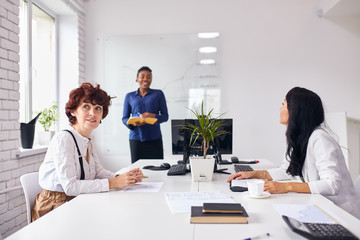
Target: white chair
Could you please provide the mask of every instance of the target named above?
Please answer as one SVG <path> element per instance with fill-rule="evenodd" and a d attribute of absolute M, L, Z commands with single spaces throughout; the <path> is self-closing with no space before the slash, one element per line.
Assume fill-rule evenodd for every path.
<path fill-rule="evenodd" d="M 34 173 L 29 173 L 25 174 L 20 177 L 20 181 L 22 185 L 24 193 L 26 203 L 27 215 L 27 219 L 29 225 L 31 222 L 31 211 L 36 197 L 38 193 L 39 193 L 43 190 L 42 189 L 39 184 L 38 176 L 38 172 L 32 172 Z"/>

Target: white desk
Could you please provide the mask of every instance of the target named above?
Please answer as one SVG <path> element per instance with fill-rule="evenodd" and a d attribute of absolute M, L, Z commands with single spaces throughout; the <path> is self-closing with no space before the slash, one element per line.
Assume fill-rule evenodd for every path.
<path fill-rule="evenodd" d="M 166 176 L 167 171 L 158 171 L 142 170 L 149 178 L 143 180 L 154 182 L 158 181 L 165 182 L 160 192 L 154 193 L 126 192 L 113 191 L 102 193 L 81 195 L 72 200 L 8 237 L 7 240 L 20 239 L 50 239 L 54 240 L 83 239 L 89 240 L 96 239 L 127 239 L 135 240 L 156 239 L 203 240 L 220 239 L 226 240 L 235 239 L 241 239 L 263 233 L 271 232 L 271 237 L 266 239 L 304 239 L 290 230 L 272 205 L 276 203 L 305 203 L 316 204 L 331 210 L 335 215 L 341 218 L 341 223 L 356 235 L 360 237 L 360 221 L 341 209 L 325 198 L 316 194 L 298 194 L 294 193 L 284 194 L 274 194 L 268 199 L 249 199 L 241 193 L 231 192 L 226 181 L 229 175 L 221 174 L 214 174 L 213 182 L 192 182 L 190 172 L 185 176 Z M 190 224 L 190 214 L 172 214 L 167 204 L 164 193 L 178 191 L 214 191 L 221 190 L 230 195 L 238 202 L 243 204 L 249 215 L 248 224 Z M 133 167 L 148 165 L 160 165 L 160 160 L 145 160 L 136 162 Z M 262 169 L 261 165 L 272 167 L 270 162 L 262 160 L 260 164 L 252 165 L 256 169 Z M 233 172 L 233 165 L 221 165 L 227 167 Z M 172 162 L 166 158 L 164 162 Z"/>

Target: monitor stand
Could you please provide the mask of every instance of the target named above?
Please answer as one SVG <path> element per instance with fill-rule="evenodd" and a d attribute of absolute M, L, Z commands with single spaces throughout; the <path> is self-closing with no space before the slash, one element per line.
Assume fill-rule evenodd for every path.
<path fill-rule="evenodd" d="M 217 164 L 215 160 L 214 169 L 214 173 L 228 174 L 232 174 L 228 172 L 225 171 L 229 169 L 227 168 L 217 169 Z"/>
<path fill-rule="evenodd" d="M 228 172 L 225 172 L 229 169 L 227 168 L 217 169 L 217 161 L 215 161 L 214 164 L 214 173 L 227 174 L 232 174 Z M 188 158 L 190 154 L 189 153 L 188 151 L 187 153 L 183 155 L 183 160 L 180 160 L 176 162 L 179 164 L 185 164 L 189 163 L 189 159 Z M 189 166 L 189 172 L 191 172 L 191 168 Z"/>

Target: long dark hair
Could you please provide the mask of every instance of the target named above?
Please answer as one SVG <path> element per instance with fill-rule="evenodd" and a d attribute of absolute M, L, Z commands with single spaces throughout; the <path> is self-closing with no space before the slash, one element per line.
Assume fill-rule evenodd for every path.
<path fill-rule="evenodd" d="M 295 87 L 288 92 L 286 96 L 287 106 L 289 114 L 288 125 L 286 132 L 287 146 L 286 157 L 291 162 L 286 172 L 294 176 L 302 176 L 302 170 L 306 155 L 307 147 L 309 138 L 313 131 L 324 122 L 324 111 L 321 99 L 317 94 L 307 89 L 299 87 Z"/>

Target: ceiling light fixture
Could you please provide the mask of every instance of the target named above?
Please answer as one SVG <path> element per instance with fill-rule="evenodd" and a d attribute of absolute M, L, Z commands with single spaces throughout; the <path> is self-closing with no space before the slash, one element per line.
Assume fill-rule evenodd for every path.
<path fill-rule="evenodd" d="M 215 60 L 213 59 L 201 59 L 200 62 L 200 64 L 204 65 L 208 65 L 215 64 Z"/>
<path fill-rule="evenodd" d="M 215 47 L 201 47 L 199 50 L 200 53 L 213 53 L 217 52 L 217 48 Z"/>
<path fill-rule="evenodd" d="M 206 32 L 202 33 L 198 33 L 198 37 L 201 38 L 207 39 L 211 38 L 215 38 L 219 37 L 220 33 L 218 32 Z"/>

